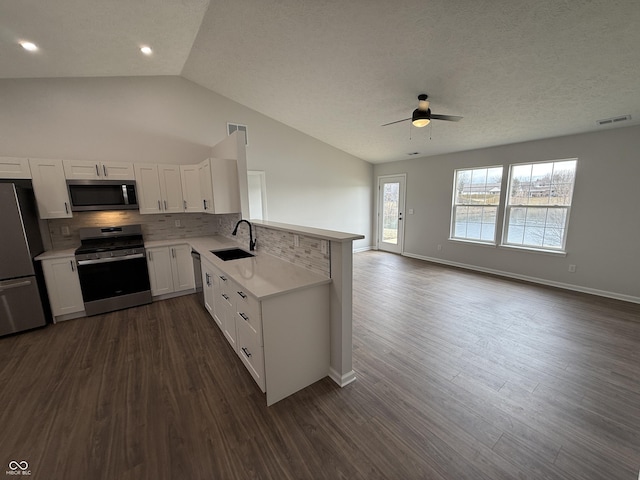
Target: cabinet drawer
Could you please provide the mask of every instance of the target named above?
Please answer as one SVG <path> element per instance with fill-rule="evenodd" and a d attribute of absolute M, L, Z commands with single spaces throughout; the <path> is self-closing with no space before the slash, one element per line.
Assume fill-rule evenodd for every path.
<path fill-rule="evenodd" d="M 260 304 L 258 300 L 239 289 L 235 291 L 235 303 L 238 319 L 248 324 L 253 333 L 259 337 L 261 346 L 262 344 L 262 324 Z"/>
<path fill-rule="evenodd" d="M 245 366 L 248 370 L 262 391 L 265 392 L 264 359 L 264 351 L 261 340 L 261 335 L 259 340 L 247 322 L 243 321 L 240 317 L 236 317 L 237 341 L 238 348 L 237 352 Z"/>

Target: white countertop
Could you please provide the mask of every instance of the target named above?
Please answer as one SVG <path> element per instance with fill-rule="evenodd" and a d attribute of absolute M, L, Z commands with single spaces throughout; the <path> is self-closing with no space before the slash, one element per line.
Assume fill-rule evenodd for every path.
<path fill-rule="evenodd" d="M 200 253 L 202 259 L 207 261 L 226 275 L 259 300 L 306 288 L 330 283 L 331 279 L 285 261 L 263 252 L 255 251 L 253 257 L 229 261 L 225 262 L 209 251 L 238 247 L 248 251 L 248 247 L 221 236 L 211 236 L 186 239 L 192 248 Z M 174 240 L 173 244 L 181 243 Z"/>
<path fill-rule="evenodd" d="M 364 235 L 343 232 L 302 226 L 262 220 L 251 220 L 252 225 L 261 226 L 272 229 L 286 231 L 314 237 L 331 241 L 340 242 L 350 241 L 364 239 Z"/>
<path fill-rule="evenodd" d="M 206 236 L 187 238 L 150 241 L 145 241 L 145 247 L 148 248 L 187 244 L 200 253 L 201 257 L 226 275 L 259 300 L 310 287 L 330 283 L 331 279 L 285 261 L 263 252 L 255 251 L 253 257 L 224 262 L 209 251 L 238 247 L 248 251 L 248 245 L 244 245 L 222 236 Z M 38 260 L 43 260 L 68 257 L 73 258 L 76 247 L 62 250 L 53 250 L 45 252 L 34 258 Z"/>
<path fill-rule="evenodd" d="M 58 250 L 52 250 L 46 251 L 39 255 L 33 259 L 38 261 L 59 258 L 63 258 L 67 257 L 71 258 L 75 256 L 75 251 L 78 248 L 76 247 L 71 248 Z"/>

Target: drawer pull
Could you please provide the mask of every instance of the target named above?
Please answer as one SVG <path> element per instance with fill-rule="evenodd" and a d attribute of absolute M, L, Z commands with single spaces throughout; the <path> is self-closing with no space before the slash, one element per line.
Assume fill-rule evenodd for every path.
<path fill-rule="evenodd" d="M 246 293 L 245 295 L 244 292 L 240 291 L 237 292 L 239 296 L 240 296 L 244 299 L 248 298 L 247 297 Z"/>
<path fill-rule="evenodd" d="M 244 320 L 248 322 L 249 321 L 249 317 L 242 312 L 238 312 L 238 313 L 243 319 Z"/>
<path fill-rule="evenodd" d="M 229 298 L 226 294 L 222 293 L 221 295 L 224 299 L 228 301 L 229 299 Z"/>
<path fill-rule="evenodd" d="M 219 277 L 221 280 L 226 282 L 227 280 L 227 278 L 225 276 L 221 275 Z"/>
<path fill-rule="evenodd" d="M 210 277 L 209 273 L 205 273 L 206 282 L 207 286 L 211 286 L 211 282 L 210 281 L 211 277 Z"/>
<path fill-rule="evenodd" d="M 242 347 L 241 349 L 243 352 L 247 357 L 247 358 L 251 357 L 252 354 L 249 352 L 248 351 L 245 347 Z"/>

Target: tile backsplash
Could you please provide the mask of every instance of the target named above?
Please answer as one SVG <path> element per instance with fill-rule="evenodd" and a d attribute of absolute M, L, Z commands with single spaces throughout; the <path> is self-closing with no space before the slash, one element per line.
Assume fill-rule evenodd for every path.
<path fill-rule="evenodd" d="M 248 248 L 249 242 L 249 228 L 245 223 L 241 224 L 235 237 L 230 234 L 240 218 L 240 214 L 215 215 L 192 213 L 141 215 L 138 211 L 129 210 L 86 212 L 76 212 L 72 218 L 47 220 L 52 249 L 64 249 L 76 247 L 80 245 L 79 228 L 135 224 L 141 224 L 146 241 L 157 240 L 176 239 L 212 235 L 220 235 L 237 241 Z M 299 234 L 299 246 L 294 246 L 294 233 L 253 225 L 254 237 L 258 240 L 256 249 L 330 278 L 330 253 L 325 254 L 321 252 L 320 239 Z"/>
<path fill-rule="evenodd" d="M 184 213 L 171 214 L 141 215 L 138 211 L 128 210 L 120 210 L 116 211 L 86 212 L 76 212 L 72 218 L 48 220 L 48 229 L 53 249 L 65 249 L 80 245 L 79 228 L 135 224 L 142 224 L 143 233 L 146 240 L 155 240 L 176 239 L 217 234 L 224 231 L 225 226 L 236 221 L 240 218 L 239 214 L 219 215 Z M 69 234 L 65 235 L 65 228 L 69 229 Z M 175 226 L 178 221 L 180 226 Z"/>

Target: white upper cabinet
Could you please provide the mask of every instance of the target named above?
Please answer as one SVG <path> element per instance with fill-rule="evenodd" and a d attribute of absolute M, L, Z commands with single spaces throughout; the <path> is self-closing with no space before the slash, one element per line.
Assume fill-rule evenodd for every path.
<path fill-rule="evenodd" d="M 180 213 L 184 211 L 183 204 L 183 194 L 181 184 L 181 174 L 180 167 L 176 165 L 158 165 L 158 175 L 160 186 L 160 190 L 162 202 L 163 213 Z"/>
<path fill-rule="evenodd" d="M 107 180 L 134 180 L 135 176 L 133 164 L 124 162 L 97 162 L 77 160 L 63 160 L 65 175 L 67 179 Z"/>
<path fill-rule="evenodd" d="M 7 179 L 32 179 L 28 158 L 8 157 L 0 157 L 0 178 Z"/>
<path fill-rule="evenodd" d="M 184 212 L 189 213 L 203 212 L 203 203 L 200 188 L 199 165 L 181 165 L 180 169 L 182 188 L 182 195 Z"/>
<path fill-rule="evenodd" d="M 135 174 L 140 214 L 175 213 L 179 213 L 183 212 L 183 202 L 180 171 L 180 167 L 175 165 L 135 164 Z"/>
<path fill-rule="evenodd" d="M 213 209 L 213 192 L 211 172 L 211 165 L 209 159 L 202 161 L 198 166 L 201 199 L 203 207 L 203 211 L 206 213 L 215 213 Z"/>
<path fill-rule="evenodd" d="M 32 176 L 32 182 L 40 216 L 41 219 L 64 218 L 72 217 L 72 215 L 62 160 L 38 159 L 30 159 L 29 164 Z"/>
<path fill-rule="evenodd" d="M 205 212 L 215 214 L 237 213 L 241 212 L 241 207 L 238 177 L 237 164 L 236 160 L 210 158 L 202 162 L 199 166 L 201 193 L 205 207 Z"/>

